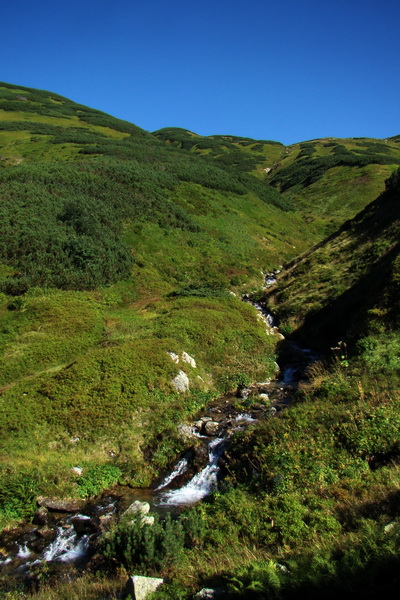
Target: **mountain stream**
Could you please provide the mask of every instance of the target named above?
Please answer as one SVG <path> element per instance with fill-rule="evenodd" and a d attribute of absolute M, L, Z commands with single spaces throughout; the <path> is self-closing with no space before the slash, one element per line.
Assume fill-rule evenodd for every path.
<path fill-rule="evenodd" d="M 287 406 L 290 402 L 290 398 L 300 381 L 305 379 L 305 367 L 320 357 L 312 351 L 302 348 L 292 342 L 285 342 L 289 347 L 290 359 L 277 367 L 278 374 L 275 380 L 255 384 L 247 388 L 239 389 L 236 396 L 226 396 L 219 398 L 193 425 L 181 425 L 182 434 L 193 438 L 193 448 L 180 458 L 154 489 L 134 489 L 118 486 L 96 498 L 72 507 L 55 507 L 38 511 L 32 523 L 21 524 L 15 529 L 0 534 L 0 569 L 4 574 L 23 579 L 35 579 L 35 572 L 46 564 L 51 567 L 51 572 L 62 572 L 68 564 L 78 569 L 90 565 L 90 560 L 96 551 L 96 541 L 112 522 L 120 516 L 134 501 L 148 502 L 153 512 L 166 513 L 200 501 L 216 489 L 223 464 L 225 450 L 235 432 L 250 426 L 259 420 L 272 417 Z M 270 334 L 279 334 L 272 317 L 261 304 L 254 303 L 247 296 L 242 300 L 253 303 Z M 266 276 L 266 287 L 275 283 L 274 274 Z M 249 407 L 244 413 L 243 406 Z"/>

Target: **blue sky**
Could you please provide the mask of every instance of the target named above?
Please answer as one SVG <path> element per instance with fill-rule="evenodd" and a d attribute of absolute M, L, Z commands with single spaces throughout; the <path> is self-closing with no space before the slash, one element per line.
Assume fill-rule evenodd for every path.
<path fill-rule="evenodd" d="M 0 80 L 26 86 L 49 90 L 134 123 L 150 131 L 169 126 L 183 127 L 204 135 L 229 134 L 277 140 L 287 144 L 326 136 L 349 137 L 357 136 L 384 137 L 400 134 L 400 0 L 282 0 L 273 2 L 269 0 L 141 0 L 74 0 L 55 2 L 40 0 L 3 1 L 1 15 L 2 46 Z"/>

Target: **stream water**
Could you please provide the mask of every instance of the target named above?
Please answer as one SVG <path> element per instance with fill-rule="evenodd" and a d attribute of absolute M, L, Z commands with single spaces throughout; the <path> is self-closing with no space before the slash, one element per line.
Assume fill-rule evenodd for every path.
<path fill-rule="evenodd" d="M 244 402 L 252 395 L 258 396 L 261 401 L 248 403 L 250 407 L 246 413 L 239 405 L 237 396 L 220 398 L 196 423 L 187 428 L 186 435 L 193 437 L 194 449 L 178 459 L 175 464 L 154 489 L 136 490 L 125 488 L 115 488 L 98 498 L 88 502 L 72 513 L 49 511 L 44 520 L 31 524 L 22 524 L 15 530 L 0 535 L 0 571 L 14 577 L 29 578 L 40 565 L 47 564 L 60 571 L 66 564 L 79 568 L 87 564 L 95 550 L 96 541 L 108 524 L 118 517 L 133 501 L 148 502 L 152 510 L 162 513 L 201 501 L 217 488 L 220 471 L 220 460 L 233 433 L 250 426 L 258 420 L 273 416 L 289 404 L 291 395 L 302 378 L 307 364 L 317 359 L 319 355 L 290 342 L 290 361 L 280 365 L 280 372 L 275 380 L 257 384 L 249 388 L 238 391 Z M 277 333 L 273 318 L 260 304 L 253 303 L 270 334 Z M 270 274 L 266 278 L 267 286 L 276 282 Z"/>

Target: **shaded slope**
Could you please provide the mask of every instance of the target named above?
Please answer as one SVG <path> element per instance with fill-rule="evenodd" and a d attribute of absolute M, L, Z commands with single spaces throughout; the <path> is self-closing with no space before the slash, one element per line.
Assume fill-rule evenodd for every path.
<path fill-rule="evenodd" d="M 281 278 L 276 289 L 271 293 L 270 302 L 274 304 L 284 327 L 293 330 L 302 337 L 310 336 L 321 344 L 329 345 L 345 336 L 352 340 L 367 332 L 376 318 L 382 328 L 398 328 L 398 286 L 400 263 L 398 255 L 400 250 L 400 170 L 387 179 L 385 192 L 376 200 L 367 206 L 357 217 L 343 225 L 339 232 L 294 264 Z"/>

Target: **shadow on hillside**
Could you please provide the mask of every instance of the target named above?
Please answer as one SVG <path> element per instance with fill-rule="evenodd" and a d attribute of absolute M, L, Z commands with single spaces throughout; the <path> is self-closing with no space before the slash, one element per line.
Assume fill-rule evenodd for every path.
<path fill-rule="evenodd" d="M 231 599 L 238 598 L 253 600 L 272 598 L 276 600 L 299 600 L 305 598 L 309 600 L 354 600 L 359 598 L 365 600 L 376 600 L 382 598 L 397 598 L 400 584 L 400 557 L 392 556 L 375 560 L 368 561 L 363 568 L 353 569 L 349 565 L 345 572 L 334 578 L 322 575 L 312 583 L 304 583 L 296 586 L 293 582 L 290 587 L 277 590 L 270 589 L 263 591 L 253 591 L 248 589 L 238 594 L 229 596 Z"/>
<path fill-rule="evenodd" d="M 390 292 L 390 285 L 393 263 L 400 252 L 400 242 L 385 255 L 375 262 L 367 274 L 363 276 L 349 289 L 320 310 L 306 317 L 303 325 L 293 333 L 293 338 L 300 340 L 303 344 L 313 346 L 317 348 L 326 349 L 337 343 L 337 341 L 345 338 L 349 343 L 364 332 L 369 310 L 377 305 L 382 305 L 383 297 L 383 291 Z"/>

